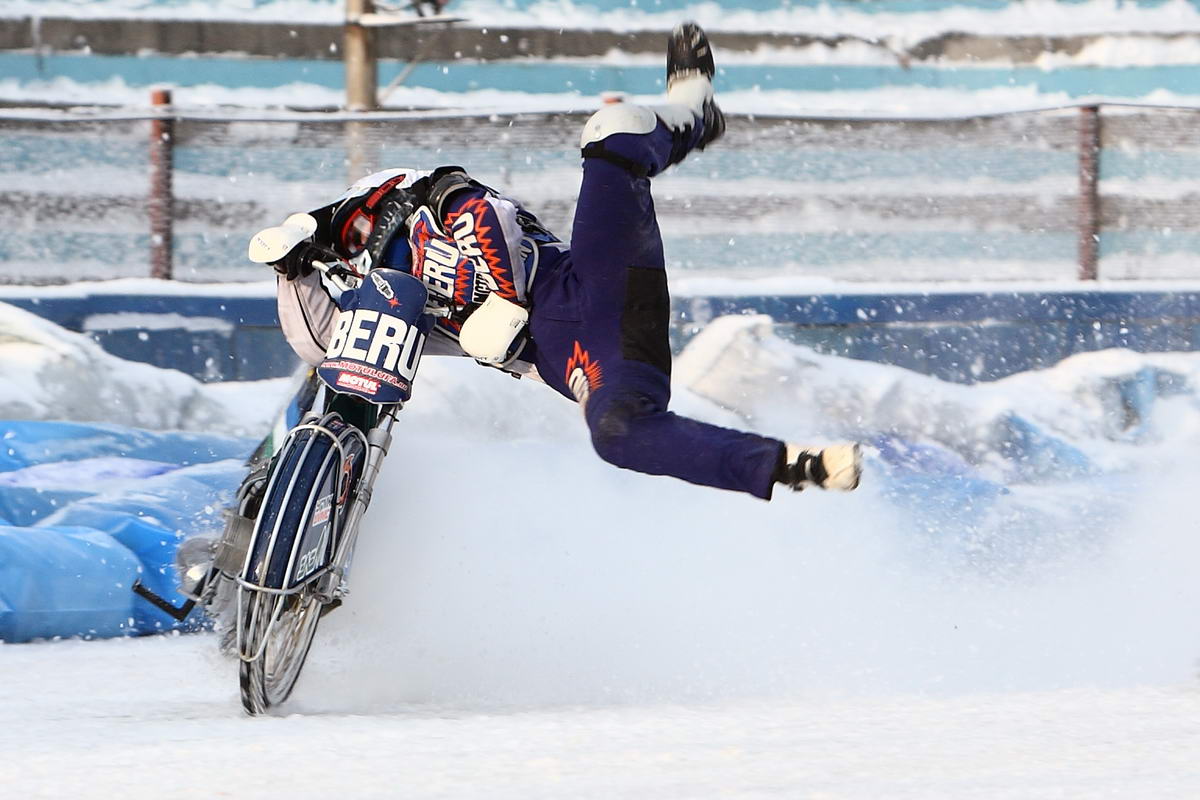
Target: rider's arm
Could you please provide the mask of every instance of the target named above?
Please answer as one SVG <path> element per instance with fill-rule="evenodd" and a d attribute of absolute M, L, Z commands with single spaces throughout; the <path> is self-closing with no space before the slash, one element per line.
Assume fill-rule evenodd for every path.
<path fill-rule="evenodd" d="M 523 232 L 517 220 L 517 208 L 510 200 L 497 196 L 483 188 L 472 185 L 460 189 L 447 196 L 439 209 L 443 228 L 454 240 L 459 252 L 473 263 L 477 275 L 484 273 L 490 276 L 487 281 L 493 293 L 506 300 L 524 304 L 527 296 L 527 277 L 520 249 Z"/>
<path fill-rule="evenodd" d="M 290 280 L 281 274 L 277 280 L 277 300 L 280 323 L 287 340 L 299 357 L 308 364 L 317 365 L 322 361 L 339 311 L 331 293 L 323 283 L 319 272 L 313 272 L 306 276 Z"/>

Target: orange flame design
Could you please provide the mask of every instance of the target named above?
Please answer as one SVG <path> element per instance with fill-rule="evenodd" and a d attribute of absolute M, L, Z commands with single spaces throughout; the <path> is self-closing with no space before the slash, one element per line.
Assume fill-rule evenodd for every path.
<path fill-rule="evenodd" d="M 458 211 L 448 215 L 445 221 L 446 227 L 452 230 L 457 219 L 464 214 L 470 214 L 474 223 L 473 231 L 478 245 L 490 272 L 496 282 L 498 294 L 507 299 L 515 299 L 517 294 L 510 271 L 505 267 L 501 259 L 500 251 L 490 235 L 493 226 L 483 224 L 484 216 L 491 208 L 484 197 L 474 197 L 467 200 Z M 470 298 L 464 300 L 457 297 L 459 288 L 456 282 L 456 299 L 460 302 L 469 302 Z"/>
<path fill-rule="evenodd" d="M 603 385 L 603 372 L 599 361 L 593 361 L 587 351 L 582 348 L 579 342 L 575 341 L 573 354 L 567 361 L 564 380 L 569 386 L 571 373 L 577 368 L 582 370 L 587 379 L 589 391 L 594 391 Z"/>

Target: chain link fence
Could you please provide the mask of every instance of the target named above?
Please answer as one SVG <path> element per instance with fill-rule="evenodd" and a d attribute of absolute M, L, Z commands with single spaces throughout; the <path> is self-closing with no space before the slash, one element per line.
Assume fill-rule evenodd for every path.
<path fill-rule="evenodd" d="M 730 117 L 727 138 L 655 180 L 655 197 L 669 262 L 677 278 L 713 278 L 731 282 L 797 277 L 863 281 L 1055 281 L 1095 275 L 1102 279 L 1192 279 L 1200 277 L 1200 142 L 1194 135 L 1200 116 L 1196 109 L 1102 106 L 932 120 Z M 246 243 L 254 231 L 332 199 L 354 178 L 381 167 L 460 164 L 483 181 L 517 198 L 561 236 L 567 237 L 579 178 L 578 134 L 587 114 L 540 113 L 487 115 L 262 113 L 176 114 L 166 107 L 161 114 L 123 115 L 93 110 L 0 112 L 0 200 L 5 230 L 0 242 L 0 282 L 30 284 L 162 274 L 193 283 L 263 280 L 263 270 L 245 260 Z"/>

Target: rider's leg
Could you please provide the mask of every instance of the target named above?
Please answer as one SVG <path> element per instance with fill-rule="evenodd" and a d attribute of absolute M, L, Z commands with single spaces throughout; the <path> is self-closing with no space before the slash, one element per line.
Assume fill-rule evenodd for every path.
<path fill-rule="evenodd" d="M 672 84 L 667 104 L 653 109 L 622 104 L 605 107 L 589 120 L 583 133 L 583 179 L 577 204 L 571 242 L 572 271 L 581 288 L 580 324 L 545 324 L 535 338 L 575 398 L 582 404 L 598 455 L 617 466 L 651 474 L 668 475 L 699 484 L 746 492 L 767 499 L 786 449 L 781 441 L 683 418 L 667 410 L 670 394 L 669 299 L 662 242 L 650 189 L 650 178 L 715 138 L 713 106 L 709 74 L 691 74 Z"/>
<path fill-rule="evenodd" d="M 682 26 L 672 35 L 668 79 L 668 105 L 652 109 L 616 104 L 600 111 L 589 120 L 583 135 L 583 178 L 572 232 L 570 277 L 558 281 L 534 307 L 533 336 L 539 347 L 538 371 L 558 390 L 573 395 L 583 407 L 595 449 L 602 458 L 618 466 L 644 473 L 673 476 L 697 484 L 741 491 L 767 500 L 775 483 L 825 485 L 818 470 L 801 473 L 789 467 L 788 450 L 782 441 L 683 418 L 666 410 L 670 396 L 669 300 L 662 244 L 648 179 L 722 135 L 725 123 L 711 97 L 712 60 L 703 33 L 693 26 Z M 814 451 L 823 465 L 824 452 Z"/>

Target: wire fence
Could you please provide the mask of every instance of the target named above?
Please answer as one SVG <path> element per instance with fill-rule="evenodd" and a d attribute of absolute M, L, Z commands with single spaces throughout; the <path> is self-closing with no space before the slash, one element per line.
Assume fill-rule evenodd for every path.
<path fill-rule="evenodd" d="M 1162 107 L 1085 106 L 974 117 L 914 120 L 731 116 L 726 138 L 655 180 L 655 199 L 670 265 L 677 275 L 742 280 L 801 277 L 862 281 L 1051 281 L 1083 279 L 1200 279 L 1200 110 Z M 162 112 L 124 115 L 85 109 L 68 111 L 10 110 L 0 113 L 0 212 L 6 227 L 0 243 L 0 281 L 23 284 L 155 275 L 186 281 L 261 281 L 265 272 L 245 259 L 245 245 L 253 231 L 327 202 L 358 176 L 382 167 L 460 164 L 485 182 L 517 198 L 561 236 L 567 237 L 579 180 L 578 134 L 587 114 L 533 113 L 479 115 L 300 113 L 181 114 L 164 105 Z"/>

